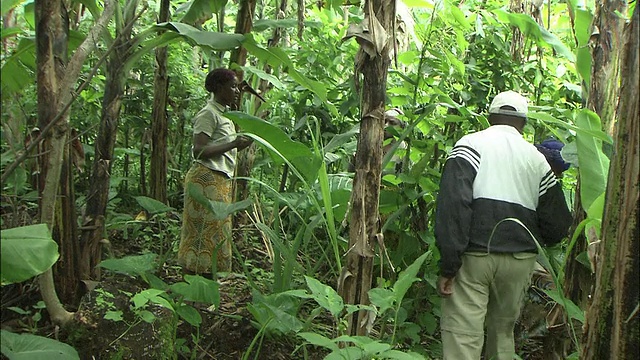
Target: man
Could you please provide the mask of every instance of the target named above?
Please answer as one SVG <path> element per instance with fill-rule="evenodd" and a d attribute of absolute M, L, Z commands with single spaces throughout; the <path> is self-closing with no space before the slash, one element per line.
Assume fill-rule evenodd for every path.
<path fill-rule="evenodd" d="M 543 245 L 556 244 L 564 238 L 571 223 L 571 218 L 561 187 L 545 158 L 534 146 L 523 139 L 522 134 L 527 118 L 527 99 L 512 90 L 497 95 L 489 107 L 489 128 L 463 137 L 455 145 L 446 162 L 441 179 L 439 195 L 437 199 L 435 228 L 436 244 L 441 253 L 438 291 L 443 298 L 441 324 L 444 360 L 480 360 L 483 346 L 484 324 L 487 328 L 486 359 L 512 359 L 515 353 L 513 331 L 536 259 L 537 247 L 529 232 Z"/>

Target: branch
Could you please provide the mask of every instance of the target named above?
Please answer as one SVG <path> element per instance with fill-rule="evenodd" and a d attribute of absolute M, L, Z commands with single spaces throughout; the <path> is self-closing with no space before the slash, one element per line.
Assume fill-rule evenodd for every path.
<path fill-rule="evenodd" d="M 27 146 L 22 154 L 16 158 L 16 160 L 6 168 L 0 179 L 0 183 L 4 184 L 15 169 L 27 158 L 30 153 L 44 138 L 53 127 L 60 120 L 80 94 L 89 84 L 93 77 L 97 72 L 100 67 L 110 54 L 115 50 L 115 46 L 111 46 L 107 50 L 94 66 L 84 82 L 75 91 L 69 91 L 70 100 L 65 105 L 51 121 L 41 131 L 39 136 Z M 136 20 L 140 17 L 147 7 L 145 6 L 132 22 L 128 24 L 126 28 L 132 27 Z M 60 89 L 64 89 L 61 85 Z M 68 85 L 70 88 L 71 84 Z"/>
<path fill-rule="evenodd" d="M 115 10 L 115 0 L 105 0 L 105 7 L 100 17 L 80 46 L 76 50 L 67 65 L 65 75 L 60 84 L 57 90 L 60 97 L 57 104 L 63 104 L 68 102 L 69 98 L 73 96 L 72 88 L 77 80 L 87 56 L 94 50 L 99 39 L 100 34 L 108 24 Z"/>

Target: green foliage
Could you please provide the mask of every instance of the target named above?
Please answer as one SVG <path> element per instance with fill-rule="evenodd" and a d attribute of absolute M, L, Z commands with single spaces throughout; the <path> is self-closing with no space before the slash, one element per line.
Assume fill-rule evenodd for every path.
<path fill-rule="evenodd" d="M 44 272 L 50 268 L 56 262 L 59 257 L 57 243 L 53 240 L 46 224 L 40 224 L 16 228 L 4 230 L 2 230 L 0 243 L 2 255 L 1 259 L 1 273 L 2 285 L 21 282 Z"/>
<path fill-rule="evenodd" d="M 152 253 L 136 256 L 128 256 L 118 259 L 111 259 L 103 260 L 98 266 L 115 272 L 129 275 L 134 277 L 139 276 L 146 280 L 148 274 L 155 270 L 157 265 L 156 263 L 157 255 Z"/>
<path fill-rule="evenodd" d="M 16 334 L 4 330 L 0 330 L 2 339 L 2 343 L 1 348 L 2 354 L 10 360 L 67 360 L 80 359 L 76 350 L 72 347 L 62 342 L 44 337 L 30 334 Z"/>
<path fill-rule="evenodd" d="M 579 168 L 581 177 L 587 180 L 582 183 L 580 196 L 584 210 L 589 209 L 594 201 L 605 191 L 607 181 L 609 166 L 609 160 L 602 151 L 602 140 L 591 136 L 582 136 L 579 132 L 576 137 L 579 161 Z M 601 126 L 599 116 L 591 111 L 585 109 L 578 112 L 576 121 L 579 127 L 590 130 L 600 130 Z"/>

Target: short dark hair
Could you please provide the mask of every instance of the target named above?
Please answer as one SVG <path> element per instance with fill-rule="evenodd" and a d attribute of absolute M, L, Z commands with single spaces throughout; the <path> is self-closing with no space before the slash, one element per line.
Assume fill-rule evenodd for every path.
<path fill-rule="evenodd" d="M 205 89 L 209 92 L 213 93 L 221 86 L 219 85 L 225 84 L 235 78 L 236 74 L 231 70 L 224 68 L 218 68 L 209 72 L 205 80 Z"/>

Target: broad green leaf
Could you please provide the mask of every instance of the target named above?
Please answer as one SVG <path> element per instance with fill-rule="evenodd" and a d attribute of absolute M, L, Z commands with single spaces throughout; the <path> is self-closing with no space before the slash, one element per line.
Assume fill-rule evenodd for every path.
<path fill-rule="evenodd" d="M 321 165 L 321 158 L 315 154 L 305 145 L 299 142 L 291 140 L 287 134 L 277 127 L 259 118 L 240 112 L 227 112 L 225 115 L 240 126 L 243 132 L 254 134 L 267 142 L 280 154 L 292 164 L 302 175 L 307 182 L 312 183 L 317 178 L 319 169 Z M 274 161 L 281 164 L 283 161 L 279 156 L 271 151 L 269 151 Z"/>
<path fill-rule="evenodd" d="M 180 305 L 176 310 L 177 314 L 191 325 L 198 328 L 202 322 L 202 318 L 200 314 L 196 309 L 191 306 L 187 305 Z"/>
<path fill-rule="evenodd" d="M 221 220 L 225 219 L 230 215 L 248 207 L 252 204 L 252 199 L 246 199 L 242 201 L 228 204 L 223 202 L 209 200 L 202 192 L 202 187 L 193 183 L 188 183 L 186 186 L 187 193 L 214 215 L 215 219 Z"/>
<path fill-rule="evenodd" d="M 262 327 L 266 327 L 267 331 L 273 333 L 286 335 L 292 333 L 297 333 L 303 328 L 303 324 L 297 317 L 286 312 L 281 309 L 266 303 L 256 303 L 252 304 L 248 304 L 247 308 Z"/>
<path fill-rule="evenodd" d="M 246 48 L 248 52 L 255 56 L 260 60 L 275 68 L 282 67 L 296 83 L 312 92 L 320 98 L 330 110 L 332 114 L 337 115 L 337 110 L 334 105 L 328 102 L 326 86 L 321 82 L 310 79 L 299 72 L 295 68 L 292 61 L 283 49 L 275 47 L 266 48 L 262 47 L 256 43 L 251 34 L 247 34 L 242 42 L 242 46 Z"/>
<path fill-rule="evenodd" d="M 579 48 L 586 47 L 591 36 L 591 32 L 590 30 L 593 18 L 593 14 L 585 9 L 577 9 L 575 13 L 575 18 L 574 22 L 575 36 L 577 40 Z"/>
<path fill-rule="evenodd" d="M 412 263 L 412 264 L 399 274 L 398 280 L 396 282 L 393 286 L 393 290 L 395 294 L 397 303 L 399 304 L 410 287 L 414 282 L 419 280 L 416 276 L 422 265 L 430 253 L 426 252 Z"/>
<path fill-rule="evenodd" d="M 7 58 L 2 66 L 1 74 L 2 96 L 6 98 L 13 94 L 21 91 L 27 86 L 35 82 L 35 42 L 33 38 L 22 38 L 19 42 L 17 48 L 12 55 Z"/>
<path fill-rule="evenodd" d="M 602 141 L 592 136 L 578 132 L 576 136 L 576 142 L 579 160 L 579 170 L 581 182 L 580 193 L 583 209 L 588 210 L 592 204 L 606 189 L 607 179 L 609 167 L 609 160 L 602 151 Z M 579 128 L 598 132 L 601 128 L 600 120 L 597 114 L 589 110 L 583 109 L 577 114 L 576 123 Z"/>
<path fill-rule="evenodd" d="M 363 350 L 357 347 L 350 346 L 350 347 L 343 348 L 333 351 L 323 359 L 325 360 L 343 360 L 347 359 L 352 360 L 366 359 L 369 360 L 370 358 L 364 356 Z"/>
<path fill-rule="evenodd" d="M 407 353 L 397 350 L 390 350 L 383 353 L 385 359 L 402 360 L 423 360 L 426 358 L 422 355 L 417 353 L 411 352 L 407 352 Z"/>
<path fill-rule="evenodd" d="M 344 306 L 343 300 L 340 296 L 333 288 L 322 283 L 316 279 L 305 275 L 306 282 L 313 295 L 314 300 L 321 306 L 327 310 L 337 319 Z"/>
<path fill-rule="evenodd" d="M 157 289 L 146 289 L 136 294 L 130 301 L 133 301 L 137 308 L 141 307 L 149 301 L 173 311 L 173 306 L 164 298 L 160 295 L 165 294 L 165 291 Z"/>
<path fill-rule="evenodd" d="M 98 19 L 100 15 L 101 12 L 97 4 L 97 0 L 75 0 L 82 4 L 89 10 L 92 15 L 94 19 Z"/>
<path fill-rule="evenodd" d="M 381 314 L 390 308 L 394 308 L 396 301 L 395 293 L 391 290 L 382 288 L 371 288 L 368 293 L 371 303 L 372 304 L 378 307 Z"/>
<path fill-rule="evenodd" d="M 579 74 L 585 82 L 586 86 L 583 87 L 588 91 L 590 84 L 591 76 L 592 58 L 591 53 L 589 47 L 584 47 L 577 49 L 576 62 L 576 68 Z"/>
<path fill-rule="evenodd" d="M 471 25 L 460 8 L 456 6 L 448 6 L 449 10 L 452 16 L 462 29 L 467 30 L 471 27 Z"/>
<path fill-rule="evenodd" d="M 574 125 L 564 121 L 558 119 L 552 116 L 547 113 L 539 112 L 529 112 L 527 115 L 528 118 L 535 119 L 540 121 L 546 123 L 557 125 L 566 129 L 575 131 L 576 133 L 581 134 L 586 137 L 592 137 L 599 140 L 604 141 L 611 144 L 612 140 L 610 136 L 605 133 L 600 129 L 596 127 L 583 127 Z"/>
<path fill-rule="evenodd" d="M 559 39 L 539 24 L 528 14 L 510 13 L 500 9 L 494 11 L 500 21 L 506 22 L 519 28 L 522 33 L 533 40 L 539 45 L 547 44 L 554 48 L 558 54 L 573 62 L 575 60 L 575 56 L 571 50 Z"/>
<path fill-rule="evenodd" d="M 546 294 L 557 303 L 564 306 L 566 311 L 570 318 L 576 319 L 582 323 L 584 323 L 585 319 L 584 311 L 577 306 L 573 301 L 567 298 L 556 289 L 550 290 L 543 290 Z"/>
<path fill-rule="evenodd" d="M 297 28 L 298 24 L 298 19 L 261 19 L 254 22 L 252 31 L 257 32 L 261 32 L 265 30 L 279 28 Z"/>
<path fill-rule="evenodd" d="M 24 33 L 22 29 L 18 27 L 7 27 L 9 28 L 5 28 L 1 29 L 1 39 L 4 40 L 10 37 Z"/>
<path fill-rule="evenodd" d="M 326 337 L 316 333 L 301 332 L 296 335 L 301 337 L 310 344 L 317 346 L 323 347 L 333 351 L 339 350 L 338 345 L 332 340 Z"/>
<path fill-rule="evenodd" d="M 217 281 L 210 280 L 198 275 L 185 275 L 184 277 L 185 281 L 174 284 L 170 286 L 171 290 L 176 293 L 184 296 L 184 300 L 197 302 L 214 305 L 218 307 L 220 303 L 219 285 Z"/>
<path fill-rule="evenodd" d="M 156 28 L 161 29 L 165 29 L 176 32 L 186 39 L 193 41 L 197 45 L 207 47 L 213 50 L 223 51 L 224 50 L 231 50 L 241 46 L 241 43 L 245 36 L 241 34 L 231 34 L 215 32 L 203 31 L 199 30 L 192 26 L 186 24 L 175 22 L 168 22 L 155 25 Z"/>
<path fill-rule="evenodd" d="M 212 14 L 218 13 L 226 4 L 228 0 L 190 0 L 177 7 L 175 14 L 179 14 L 185 12 L 184 16 L 180 20 L 181 23 L 193 24 L 204 19 L 211 18 Z"/>
<path fill-rule="evenodd" d="M 5 330 L 1 330 L 0 335 L 2 339 L 1 346 L 1 352 L 10 360 L 69 360 L 80 359 L 76 350 L 69 345 L 56 340 L 40 336 L 28 334 L 16 334 Z"/>
<path fill-rule="evenodd" d="M 365 356 L 372 356 L 381 355 L 386 351 L 391 349 L 391 345 L 387 343 L 377 342 L 379 341 L 373 341 L 373 342 L 366 344 L 362 347 L 365 352 Z"/>
<path fill-rule="evenodd" d="M 606 190 L 592 202 L 588 209 L 586 209 L 587 214 L 588 218 L 599 220 L 603 220 L 602 219 L 604 212 L 606 194 Z"/>
<path fill-rule="evenodd" d="M 57 260 L 59 256 L 57 243 L 53 240 L 46 224 L 38 224 L 28 226 L 9 229 L 1 231 L 1 260 L 0 277 L 2 285 L 21 282 L 44 272 L 50 268 Z"/>
<path fill-rule="evenodd" d="M 140 276 L 144 279 L 147 272 L 152 272 L 156 267 L 156 261 L 157 255 L 152 253 L 141 255 L 127 256 L 117 259 L 110 259 L 104 260 L 97 265 L 101 267 L 114 272 L 126 274 L 132 276 Z"/>
<path fill-rule="evenodd" d="M 145 209 L 150 215 L 167 212 L 175 209 L 163 203 L 154 199 L 144 196 L 137 196 L 135 198 L 139 205 Z"/>
<path fill-rule="evenodd" d="M 242 68 L 245 73 L 253 74 L 257 76 L 261 79 L 267 81 L 279 89 L 285 89 L 286 85 L 279 80 L 275 75 L 269 74 L 262 70 L 252 66 L 244 66 Z"/>
<path fill-rule="evenodd" d="M 117 322 L 117 321 L 121 321 L 124 319 L 123 316 L 123 311 L 120 310 L 116 311 L 110 310 L 106 312 L 104 316 L 104 319 L 111 320 Z"/>

